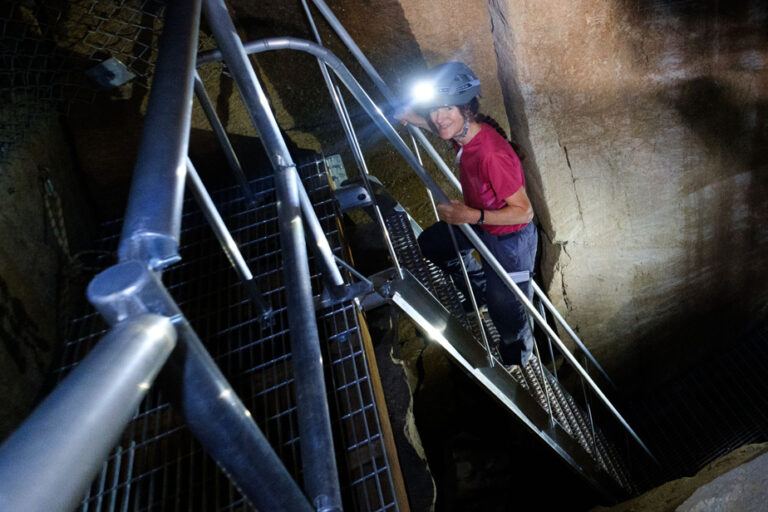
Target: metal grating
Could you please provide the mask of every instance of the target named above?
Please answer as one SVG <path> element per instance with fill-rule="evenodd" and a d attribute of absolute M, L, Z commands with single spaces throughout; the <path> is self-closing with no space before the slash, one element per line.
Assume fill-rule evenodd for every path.
<path fill-rule="evenodd" d="M 271 176 L 251 182 L 259 205 L 249 210 L 236 187 L 212 194 L 224 219 L 242 250 L 266 297 L 277 311 L 272 325 L 264 328 L 256 320 L 246 294 L 195 204 L 187 198 L 182 233 L 182 261 L 164 273 L 164 282 L 222 370 L 288 469 L 301 485 L 301 469 L 289 337 L 274 194 Z M 201 448 L 155 387 L 145 400 L 83 502 L 82 511 L 103 510 L 147 511 L 152 510 L 253 510 Z M 385 448 L 355 305 L 350 301 L 318 312 L 318 329 L 322 341 L 334 437 L 345 509 L 364 511 L 398 510 L 389 460 Z M 327 179 L 321 165 L 313 164 L 302 168 L 304 180 L 333 250 L 340 256 L 341 244 Z M 95 313 L 88 313 L 72 322 L 60 375 L 65 373 L 79 361 L 104 332 L 104 325 Z M 105 243 L 114 248 L 118 235 L 106 236 Z M 316 293 L 320 279 L 310 260 Z M 111 223 L 111 229 L 118 230 L 119 223 Z"/>
<path fill-rule="evenodd" d="M 592 430 L 587 412 L 549 371 L 545 366 L 540 366 L 536 356 L 532 356 L 530 361 L 523 369 L 513 366 L 508 370 L 511 376 L 523 386 L 537 401 L 545 411 L 552 407 L 554 420 L 585 449 L 601 468 L 609 475 L 629 494 L 635 494 L 637 489 L 624 464 L 613 446 L 596 426 L 594 434 Z M 422 256 L 406 215 L 401 212 L 394 212 L 385 219 L 397 254 L 403 266 L 409 270 L 464 326 L 470 330 L 478 343 L 482 345 L 476 322 L 472 321 L 472 315 L 465 314 L 460 301 L 460 293 L 453 285 L 450 279 L 437 267 Z M 492 344 L 498 344 L 500 335 L 488 316 L 484 314 L 483 323 Z M 497 364 L 501 364 L 496 356 Z"/>

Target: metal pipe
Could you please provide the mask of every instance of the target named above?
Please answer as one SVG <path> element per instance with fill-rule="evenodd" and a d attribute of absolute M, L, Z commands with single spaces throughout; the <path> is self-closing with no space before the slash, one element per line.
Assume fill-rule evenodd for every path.
<path fill-rule="evenodd" d="M 164 28 L 161 36 L 144 125 L 135 167 L 118 251 L 120 261 L 137 260 L 145 262 L 150 268 L 160 269 L 179 260 L 178 250 L 185 175 L 191 115 L 193 79 L 200 15 L 200 0 L 184 1 L 176 0 L 167 2 Z"/>
<path fill-rule="evenodd" d="M 88 286 L 88 298 L 109 324 L 114 324 L 135 315 L 151 312 L 171 318 L 176 328 L 179 340 L 160 375 L 160 384 L 173 405 L 184 418 L 190 430 L 204 448 L 225 471 L 233 482 L 259 510 L 312 511 L 310 505 L 252 418 L 251 414 L 238 397 L 156 274 L 136 260 L 117 264 L 97 275 Z"/>
<path fill-rule="evenodd" d="M 291 49 L 309 53 L 321 59 L 326 65 L 330 67 L 375 124 L 435 196 L 439 202 L 446 203 L 450 200 L 424 169 L 380 109 L 365 92 L 341 61 L 327 49 L 309 41 L 288 37 L 283 37 L 245 43 L 244 50 L 248 53 L 258 53 L 286 49 Z M 215 61 L 221 60 L 221 50 L 216 50 L 201 53 L 198 57 L 198 66 Z"/>
<path fill-rule="evenodd" d="M 295 178 L 298 189 L 300 206 L 303 217 L 309 238 L 309 244 L 315 258 L 315 262 L 320 268 L 322 277 L 325 282 L 329 292 L 333 294 L 334 290 L 344 286 L 344 281 L 339 270 L 334 261 L 334 256 L 307 192 L 297 173 Z"/>
<path fill-rule="evenodd" d="M 379 226 L 386 247 L 398 275 L 402 277 L 402 269 L 388 231 L 369 177 L 369 171 L 348 111 L 340 91 L 330 75 L 324 62 L 318 58 L 318 63 L 325 83 L 331 97 L 332 102 L 339 118 L 349 145 L 359 169 L 360 176 L 371 200 L 375 220 Z M 322 45 L 321 38 L 306 0 L 301 1 L 318 45 Z"/>
<path fill-rule="evenodd" d="M 577 371 L 612 414 L 650 457 L 657 462 L 655 458 L 645 444 L 634 431 L 581 365 L 571 353 L 542 316 L 535 309 L 526 296 L 509 276 L 498 261 L 482 242 L 468 224 L 458 226 L 470 240 L 484 259 L 504 282 L 508 289 L 513 292 L 547 334 L 555 343 L 563 355 Z"/>
<path fill-rule="evenodd" d="M 35 410 L 16 432 L 0 447 L 0 511 L 72 511 L 79 503 L 144 396 L 176 344 L 176 332 L 168 317 L 148 314 L 134 317 L 116 325 Z"/>
<path fill-rule="evenodd" d="M 396 99 L 387 85 L 364 54 L 356 44 L 352 38 L 331 10 L 323 0 L 312 0 L 316 7 L 320 12 L 332 28 L 339 36 L 342 41 L 361 65 L 376 86 L 382 93 L 390 104 L 396 104 Z"/>
<path fill-rule="evenodd" d="M 391 105 L 399 104 L 397 98 L 352 38 L 332 11 L 323 0 L 312 0 L 315 5 L 344 44 L 361 65 L 363 69 L 379 90 Z M 416 138 L 445 177 L 460 191 L 462 187 L 455 175 L 446 164 L 419 128 L 409 125 L 407 129 L 411 135 Z"/>
<path fill-rule="evenodd" d="M 194 92 L 224 152 L 228 164 L 236 180 L 240 186 L 249 205 L 254 206 L 256 202 L 249 184 L 241 165 L 227 134 L 213 105 L 207 93 L 204 85 L 198 73 L 195 70 L 194 77 Z"/>
<path fill-rule="evenodd" d="M 547 343 L 552 364 L 553 373 L 555 380 L 559 382 L 559 379 L 557 373 L 557 365 L 554 354 L 551 338 L 547 334 Z M 543 306 L 541 300 L 539 300 L 538 305 L 538 310 L 541 316 L 545 319 L 545 314 Z"/>
<path fill-rule="evenodd" d="M 558 322 L 566 331 L 582 352 L 595 366 L 615 390 L 617 387 L 607 373 L 595 359 L 591 353 L 557 310 L 537 284 L 532 280 L 533 289 L 540 300 L 540 302 L 544 304 Z"/>
<path fill-rule="evenodd" d="M 265 300 L 259 288 L 247 263 L 241 253 L 237 244 L 230 233 L 190 159 L 187 157 L 187 170 L 191 185 L 191 190 L 203 213 L 214 232 L 227 258 L 243 283 L 250 297 L 259 312 L 258 318 L 260 322 L 269 322 L 273 312 L 272 307 Z"/>
<path fill-rule="evenodd" d="M 370 285 L 373 283 L 365 276 L 359 272 L 357 270 L 342 259 L 335 255 L 336 262 L 347 270 L 357 278 L 357 279 Z"/>
<path fill-rule="evenodd" d="M 464 260 L 459 250 L 457 241 L 453 227 L 449 225 L 449 231 L 454 249 L 457 255 L 465 284 L 482 340 L 482 343 L 485 349 L 489 367 L 493 368 L 496 363 L 484 325 L 482 315 L 481 315 L 466 267 Z M 436 219 L 439 220 L 439 214 L 433 196 L 427 188 L 426 191 Z M 411 134 L 411 141 L 414 149 L 414 153 L 418 159 L 419 163 L 424 165 L 415 139 Z"/>
<path fill-rule="evenodd" d="M 441 203 L 446 203 L 450 200 L 419 163 L 380 110 L 372 101 L 342 63 L 328 50 L 311 42 L 292 38 L 277 38 L 246 43 L 245 48 L 250 54 L 274 50 L 291 49 L 307 52 L 321 58 L 336 74 L 386 137 L 427 187 Z M 575 358 L 522 292 L 503 267 L 477 236 L 469 225 L 463 224 L 458 226 L 486 261 L 545 331 L 549 335 L 571 364 L 592 388 L 603 403 L 648 455 L 656 462 L 655 458 L 647 447 Z M 198 65 L 218 60 L 222 57 L 220 51 L 212 51 L 201 54 L 198 59 Z"/>
<path fill-rule="evenodd" d="M 333 443 L 317 328 L 312 299 L 304 234 L 300 214 L 299 179 L 294 163 L 282 137 L 267 100 L 234 27 L 223 0 L 206 0 L 204 4 L 207 20 L 240 92 L 247 110 L 271 161 L 275 175 L 280 233 L 288 306 L 288 315 L 290 327 L 303 469 L 307 493 L 311 501 L 318 509 L 326 511 L 341 510 L 342 506 Z"/>

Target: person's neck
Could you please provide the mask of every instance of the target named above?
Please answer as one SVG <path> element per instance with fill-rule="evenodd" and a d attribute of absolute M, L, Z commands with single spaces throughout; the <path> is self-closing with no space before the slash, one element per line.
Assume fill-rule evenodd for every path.
<path fill-rule="evenodd" d="M 462 137 L 457 137 L 452 138 L 460 145 L 458 146 L 463 146 L 470 142 L 481 130 L 481 124 L 475 121 L 470 121 L 468 129 L 466 134 Z"/>

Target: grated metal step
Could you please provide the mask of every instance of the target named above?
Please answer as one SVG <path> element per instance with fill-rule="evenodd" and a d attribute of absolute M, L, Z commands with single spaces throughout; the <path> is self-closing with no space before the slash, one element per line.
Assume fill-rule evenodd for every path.
<path fill-rule="evenodd" d="M 635 494 L 637 489 L 615 449 L 598 429 L 593 432 L 588 412 L 584 409 L 537 358 L 533 356 L 527 365 L 522 368 L 516 366 L 508 367 L 510 375 L 527 390 L 546 412 L 551 406 L 553 419 L 571 436 L 616 483 L 630 495 Z M 385 221 L 401 264 L 421 282 L 467 330 L 473 333 L 476 342 L 482 346 L 477 323 L 473 321 L 473 315 L 467 315 L 461 304 L 461 295 L 447 276 L 438 268 L 422 256 L 406 214 L 396 211 L 386 217 Z M 498 344 L 499 336 L 488 315 L 483 315 L 484 327 L 492 344 Z M 497 364 L 501 364 L 496 354 Z"/>
<path fill-rule="evenodd" d="M 186 199 L 181 240 L 181 262 L 164 272 L 163 281 L 287 468 L 301 486 L 301 460 L 287 316 L 274 190 L 271 176 L 251 181 L 259 206 L 247 207 L 238 188 L 230 188 L 211 194 L 266 297 L 276 311 L 273 325 L 259 325 L 256 311 L 193 200 Z M 155 386 L 145 399 L 83 501 L 82 510 L 169 511 L 253 510 L 244 498 L 198 444 Z M 345 510 L 360 511 L 398 511 L 390 456 L 387 452 L 356 307 L 351 300 L 316 312 L 323 353 L 335 447 Z M 299 169 L 334 253 L 343 256 L 336 215 L 323 165 L 317 161 Z M 89 310 L 72 322 L 58 375 L 60 379 L 85 356 L 107 329 L 98 315 Z M 102 240 L 104 248 L 116 249 L 120 222 L 111 222 L 105 227 L 112 232 Z M 320 280 L 309 253 L 314 293 L 319 293 Z"/>

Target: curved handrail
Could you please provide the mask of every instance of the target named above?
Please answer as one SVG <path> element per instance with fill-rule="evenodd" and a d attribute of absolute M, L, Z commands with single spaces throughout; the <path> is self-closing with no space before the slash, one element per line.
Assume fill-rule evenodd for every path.
<path fill-rule="evenodd" d="M 331 68 L 350 93 L 358 102 L 374 123 L 400 154 L 439 202 L 444 203 L 449 202 L 449 198 L 421 165 L 380 109 L 372 100 L 338 57 L 327 49 L 310 41 L 289 37 L 281 37 L 244 43 L 245 51 L 249 54 L 288 49 L 306 52 L 320 59 Z M 540 314 L 498 261 L 468 224 L 460 224 L 459 228 L 508 288 L 514 293 L 538 324 L 554 341 L 564 356 L 618 421 L 648 455 L 655 461 L 653 454 L 611 402 Z M 212 50 L 198 54 L 198 66 L 221 60 L 222 56 L 220 50 Z"/>

